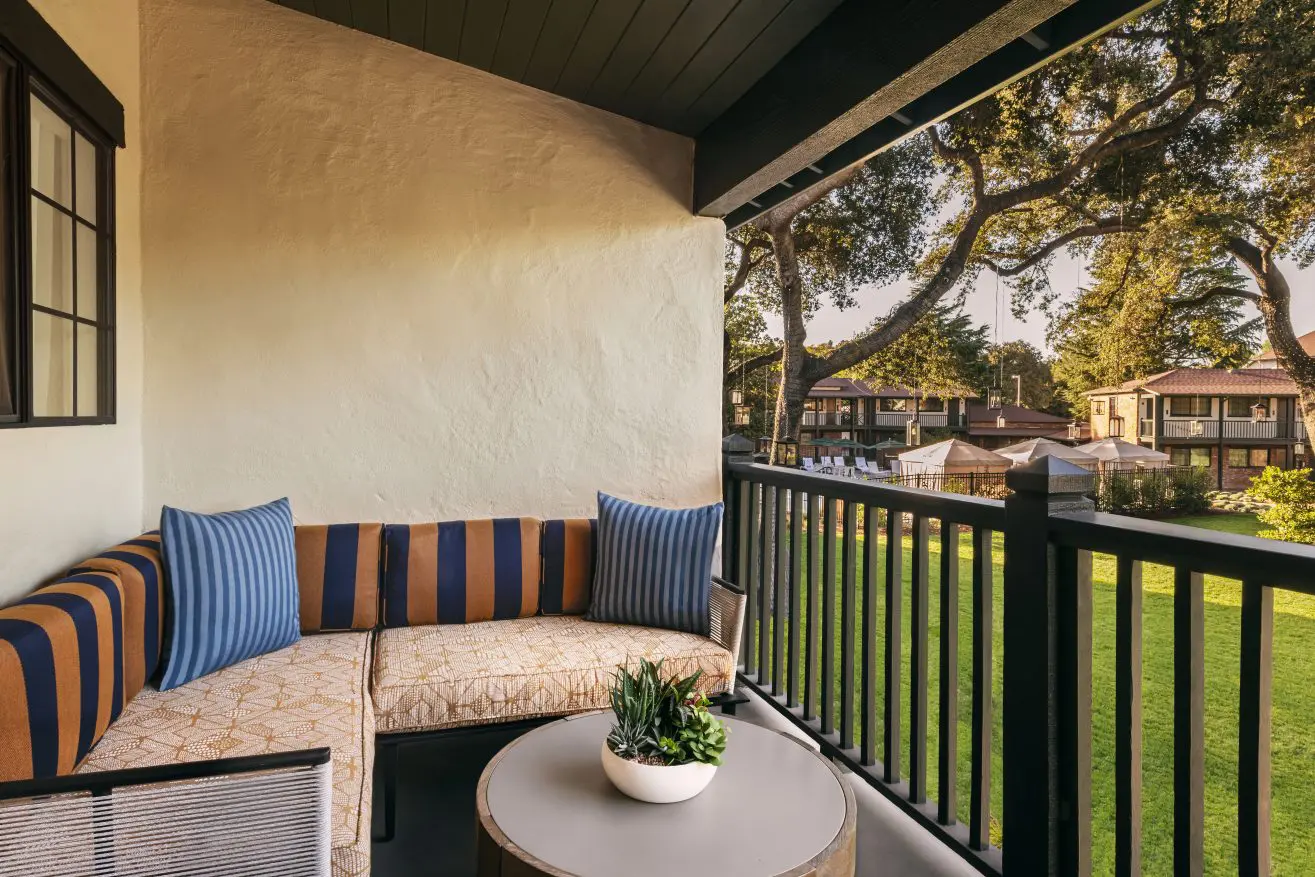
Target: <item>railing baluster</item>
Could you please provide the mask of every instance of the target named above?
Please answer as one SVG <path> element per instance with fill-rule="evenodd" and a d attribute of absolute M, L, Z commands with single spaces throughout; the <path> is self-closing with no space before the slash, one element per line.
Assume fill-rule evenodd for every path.
<path fill-rule="evenodd" d="M 770 488 L 764 487 L 762 523 L 762 550 L 761 579 L 758 610 L 759 637 L 758 642 L 758 682 L 765 685 L 770 679 L 770 617 L 775 551 L 773 547 L 776 529 L 774 525 L 779 488 L 774 487 Z"/>
<path fill-rule="evenodd" d="M 797 491 L 781 489 L 778 493 L 775 511 L 775 534 L 774 538 L 777 555 L 775 571 L 772 606 L 772 694 L 779 695 L 784 691 L 784 678 L 785 623 L 789 599 L 788 588 L 790 581 L 789 567 L 792 563 L 791 546 L 787 544 L 787 513 L 792 503 L 791 495 Z"/>
<path fill-rule="evenodd" d="M 1265 877 L 1270 874 L 1270 744 L 1272 693 L 1273 593 L 1271 588 L 1254 581 L 1244 581 L 1242 585 L 1239 729 L 1238 822 L 1238 856 L 1240 877 Z"/>
<path fill-rule="evenodd" d="M 853 748 L 854 726 L 855 641 L 856 563 L 856 527 L 857 503 L 846 502 L 843 515 L 842 560 L 841 677 L 841 691 L 840 744 L 842 749 Z"/>
<path fill-rule="evenodd" d="M 900 776 L 901 655 L 902 565 L 903 515 L 899 510 L 889 509 L 887 515 L 885 635 L 885 665 L 883 767 L 883 781 L 889 783 L 899 782 Z"/>
<path fill-rule="evenodd" d="M 1204 612 L 1203 575 L 1184 568 L 1175 568 L 1174 614 L 1174 877 L 1202 877 L 1204 866 Z"/>
<path fill-rule="evenodd" d="M 974 527 L 972 534 L 972 603 L 973 650 L 972 657 L 971 773 L 969 844 L 972 849 L 985 851 L 989 846 L 991 783 L 991 749 L 993 721 L 992 685 L 993 655 L 993 593 L 992 532 L 981 527 Z"/>
<path fill-rule="evenodd" d="M 822 609 L 820 621 L 822 625 L 822 658 L 821 683 L 822 695 L 821 722 L 823 734 L 832 734 L 835 730 L 835 602 L 836 580 L 835 570 L 837 521 L 835 500 L 825 496 L 823 501 L 825 506 L 823 540 L 822 575 Z"/>
<path fill-rule="evenodd" d="M 1060 547 L 1054 549 L 1055 567 L 1056 671 L 1064 682 L 1057 686 L 1057 747 L 1059 755 L 1058 789 L 1060 800 L 1068 803 L 1060 817 L 1058 833 L 1060 872 L 1080 877 L 1091 875 L 1091 729 L 1092 699 L 1092 557 L 1089 551 Z"/>
<path fill-rule="evenodd" d="M 914 516 L 912 524 L 911 591 L 911 664 L 909 776 L 909 798 L 914 803 L 925 803 L 927 795 L 926 772 L 927 760 L 928 712 L 928 640 L 930 620 L 929 613 L 929 520 L 922 516 Z"/>
<path fill-rule="evenodd" d="M 760 523 L 762 497 L 768 488 L 755 483 L 750 485 L 747 521 L 743 526 L 747 528 L 746 551 L 748 560 L 746 577 L 742 585 L 746 592 L 745 633 L 742 650 L 745 675 L 755 674 L 757 667 L 756 649 L 758 592 L 760 585 L 762 541 Z"/>
<path fill-rule="evenodd" d="M 749 481 L 739 481 L 737 492 L 738 497 L 735 512 L 737 516 L 737 533 L 735 539 L 735 566 L 733 582 L 747 589 L 749 562 L 749 537 L 751 512 L 750 507 L 750 494 L 753 488 Z"/>
<path fill-rule="evenodd" d="M 809 494 L 808 498 L 807 579 L 807 594 L 805 642 L 803 719 L 812 720 L 817 715 L 818 639 L 821 628 L 819 616 L 820 559 L 819 534 L 821 499 L 817 494 Z"/>
<path fill-rule="evenodd" d="M 959 526 L 942 520 L 940 546 L 940 602 L 939 681 L 938 782 L 937 801 L 938 819 L 942 824 L 951 825 L 956 822 L 957 796 L 958 673 L 959 602 L 958 598 L 959 580 L 958 568 Z"/>
<path fill-rule="evenodd" d="M 877 602 L 879 551 L 879 512 L 876 506 L 867 505 L 864 514 L 864 553 L 862 631 L 862 666 L 860 672 L 861 704 L 860 718 L 861 726 L 861 760 L 864 765 L 876 764 L 876 743 L 878 735 L 876 721 L 876 671 L 878 611 Z"/>
<path fill-rule="evenodd" d="M 1142 759 L 1142 609 L 1143 604 L 1142 563 L 1127 556 L 1117 558 L 1116 629 L 1116 661 L 1115 757 L 1116 775 L 1115 831 L 1115 877 L 1130 877 L 1141 873 Z"/>
<path fill-rule="evenodd" d="M 792 493 L 790 520 L 790 563 L 788 579 L 789 595 L 786 688 L 787 706 L 793 707 L 799 704 L 799 668 L 801 580 L 803 509 L 803 493 L 795 489 Z"/>

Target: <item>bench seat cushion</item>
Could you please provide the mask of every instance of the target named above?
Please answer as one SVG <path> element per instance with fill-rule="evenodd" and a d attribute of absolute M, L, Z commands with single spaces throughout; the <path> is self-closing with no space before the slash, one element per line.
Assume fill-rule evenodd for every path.
<path fill-rule="evenodd" d="M 78 772 L 123 769 L 221 758 L 256 755 L 327 746 L 332 750 L 333 799 L 332 810 L 332 856 L 334 877 L 353 877 L 369 874 L 371 782 L 374 751 L 374 716 L 367 689 L 372 634 L 367 631 L 309 635 L 289 647 L 235 664 L 169 691 L 146 688 L 129 704 L 86 759 Z"/>
<path fill-rule="evenodd" d="M 616 666 L 641 659 L 665 659 L 664 674 L 685 676 L 701 669 L 706 694 L 727 691 L 734 677 L 734 659 L 730 652 L 706 637 L 684 632 L 588 621 L 578 616 L 542 616 L 474 624 L 389 628 L 381 631 L 376 646 L 373 692 L 378 733 L 409 732 L 589 711 L 607 707 L 610 683 Z"/>

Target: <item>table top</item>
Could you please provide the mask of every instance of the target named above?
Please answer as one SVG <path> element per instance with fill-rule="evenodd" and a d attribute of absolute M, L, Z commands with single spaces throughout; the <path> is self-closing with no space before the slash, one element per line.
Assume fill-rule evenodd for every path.
<path fill-rule="evenodd" d="M 486 768 L 479 785 L 477 805 L 485 828 L 501 847 L 530 855 L 528 861 L 579 877 L 668 877 L 672 874 L 714 872 L 721 877 L 757 877 L 784 874 L 816 860 L 853 831 L 855 798 L 837 770 L 817 752 L 785 734 L 726 717 L 729 739 L 724 762 L 703 794 L 677 804 L 650 804 L 631 799 L 614 788 L 603 772 L 599 752 L 613 720 L 611 712 L 568 718 L 534 730 L 506 746 Z"/>

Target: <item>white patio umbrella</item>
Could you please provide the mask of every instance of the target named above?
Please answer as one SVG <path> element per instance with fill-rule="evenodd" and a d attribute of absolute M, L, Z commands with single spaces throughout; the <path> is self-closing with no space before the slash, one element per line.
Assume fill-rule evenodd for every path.
<path fill-rule="evenodd" d="M 957 439 L 951 439 L 902 453 L 898 456 L 901 466 L 901 474 L 905 476 L 927 474 L 962 474 L 980 472 L 1004 472 L 1013 465 L 1013 461 L 996 453 Z"/>
<path fill-rule="evenodd" d="M 1099 459 L 1084 451 L 1044 437 L 1039 437 L 1012 444 L 995 452 L 1014 461 L 1017 466 L 1047 456 L 1054 456 L 1092 471 L 1096 471 L 1100 463 Z"/>
<path fill-rule="evenodd" d="M 1127 470 L 1138 468 L 1163 468 L 1168 465 L 1170 458 L 1168 454 L 1114 437 L 1111 437 L 1079 446 L 1078 450 L 1082 451 L 1099 460 L 1101 469 L 1106 471 Z"/>

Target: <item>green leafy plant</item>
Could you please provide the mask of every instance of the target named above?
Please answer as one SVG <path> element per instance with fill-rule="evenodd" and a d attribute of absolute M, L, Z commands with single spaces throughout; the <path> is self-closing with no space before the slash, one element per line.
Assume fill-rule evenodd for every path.
<path fill-rule="evenodd" d="M 662 661 L 655 663 L 641 659 L 639 669 L 633 673 L 626 667 L 618 667 L 610 693 L 611 706 L 616 718 L 607 740 L 609 749 L 621 758 L 657 765 L 677 765 L 697 762 L 720 765 L 726 744 L 727 731 L 724 724 L 708 710 L 709 701 L 697 688 L 700 671 L 682 679 L 674 676 L 664 680 L 661 673 Z"/>
<path fill-rule="evenodd" d="M 1265 538 L 1300 543 L 1315 544 L 1315 482 L 1310 469 L 1285 470 L 1271 466 L 1254 478 L 1247 492 L 1251 497 L 1274 504 L 1256 516 L 1267 527 L 1257 534 Z"/>

